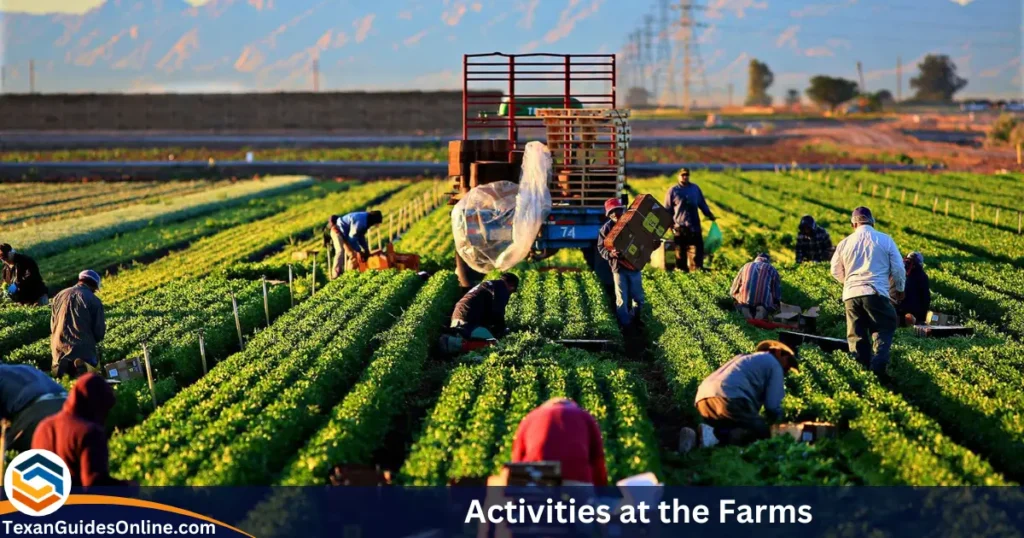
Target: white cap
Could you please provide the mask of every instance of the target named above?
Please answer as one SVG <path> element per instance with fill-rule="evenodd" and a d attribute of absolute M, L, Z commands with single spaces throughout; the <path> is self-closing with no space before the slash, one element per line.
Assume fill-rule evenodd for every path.
<path fill-rule="evenodd" d="M 101 279 L 100 275 L 96 272 L 92 270 L 84 270 L 79 273 L 79 281 L 85 280 L 89 280 L 96 284 L 97 289 L 101 288 L 100 287 Z"/>

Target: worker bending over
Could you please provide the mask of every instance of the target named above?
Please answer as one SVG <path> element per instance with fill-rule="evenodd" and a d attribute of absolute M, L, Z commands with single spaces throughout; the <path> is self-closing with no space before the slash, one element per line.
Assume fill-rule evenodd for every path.
<path fill-rule="evenodd" d="M 518 289 L 519 279 L 514 273 L 503 273 L 498 280 L 485 281 L 474 287 L 456 304 L 452 317 L 450 327 L 457 330 L 464 339 L 483 340 L 490 340 L 506 335 L 506 311 L 509 300 Z"/>
<path fill-rule="evenodd" d="M 700 215 L 701 211 L 711 222 L 715 220 L 700 188 L 690 181 L 690 170 L 684 167 L 678 175 L 678 183 L 667 191 L 663 205 L 673 214 L 673 229 L 676 257 L 675 268 L 690 272 L 703 269 L 704 257 L 704 241 L 702 233 Z"/>
<path fill-rule="evenodd" d="M 14 303 L 25 305 L 33 305 L 44 306 L 48 305 L 48 291 L 39 271 L 38 264 L 30 257 L 15 251 L 11 244 L 0 244 L 0 260 L 3 266 L 2 276 L 4 289 Z"/>
<path fill-rule="evenodd" d="M 39 423 L 44 419 L 60 411 L 67 396 L 65 390 L 48 375 L 34 366 L 24 365 L 9 365 L 1 364 L 0 369 L 0 419 L 7 420 L 10 424 L 6 436 L 6 450 L 26 451 L 31 448 L 32 438 Z"/>
<path fill-rule="evenodd" d="M 337 278 L 345 271 L 357 270 L 360 257 L 364 260 L 369 257 L 370 252 L 367 240 L 367 232 L 371 228 L 382 223 L 383 218 L 381 211 L 371 211 L 367 212 L 354 212 L 342 216 L 332 215 L 329 221 L 328 228 L 335 253 L 330 277 L 332 280 Z"/>
<path fill-rule="evenodd" d="M 76 285 L 62 291 L 54 297 L 51 316 L 51 332 L 52 374 L 58 378 L 66 376 L 76 377 L 84 370 L 98 367 L 99 361 L 97 346 L 105 337 L 106 327 L 104 306 L 95 293 L 100 289 L 100 277 L 94 270 L 84 270 L 79 275 L 79 280 Z"/>
<path fill-rule="evenodd" d="M 923 255 L 918 252 L 912 252 L 904 258 L 904 264 L 906 271 L 906 278 L 903 298 L 896 303 L 897 314 L 900 319 L 905 321 L 907 325 L 913 325 L 919 323 L 924 323 L 931 306 L 931 297 L 929 280 L 923 266 Z"/>
<path fill-rule="evenodd" d="M 571 400 L 564 398 L 553 398 L 530 412 L 520 423 L 514 437 L 512 452 L 512 463 L 551 461 L 560 461 L 563 484 L 567 486 L 594 485 L 598 487 L 607 486 L 608 480 L 602 435 L 598 424 L 594 417 Z"/>
<path fill-rule="evenodd" d="M 817 225 L 813 217 L 805 214 L 800 220 L 796 242 L 795 251 L 796 263 L 811 262 L 823 262 L 831 260 L 834 250 L 830 236 L 827 230 Z"/>
<path fill-rule="evenodd" d="M 773 267 L 768 253 L 761 253 L 751 262 L 744 265 L 735 278 L 730 292 L 736 303 L 737 310 L 747 319 L 755 319 L 762 320 L 767 319 L 770 313 L 778 311 L 780 307 L 781 297 L 781 279 L 777 270 Z"/>
<path fill-rule="evenodd" d="M 642 281 L 642 275 L 640 271 L 625 266 L 620 258 L 620 253 L 614 249 L 608 249 L 605 244 L 606 237 L 624 213 L 625 209 L 621 200 L 617 198 L 611 198 L 605 202 L 604 207 L 609 220 L 600 228 L 597 243 L 597 249 L 602 258 L 608 261 L 613 277 L 616 305 L 616 314 L 619 325 L 623 329 L 630 329 L 635 327 L 634 322 L 637 318 L 645 299 Z"/>
<path fill-rule="evenodd" d="M 845 304 L 847 323 L 847 334 L 850 351 L 855 352 L 858 362 L 872 370 L 879 378 L 884 377 L 888 366 L 891 345 L 898 322 L 897 313 L 890 298 L 899 303 L 903 298 L 907 273 L 899 249 L 889 236 L 874 229 L 875 220 L 867 207 L 858 207 L 853 211 L 851 219 L 854 232 L 839 243 L 831 262 L 831 275 L 844 286 L 842 298 Z"/>
<path fill-rule="evenodd" d="M 32 448 L 48 450 L 60 457 L 70 470 L 72 486 L 116 486 L 130 484 L 111 477 L 109 471 L 109 452 L 105 422 L 115 403 L 115 394 L 106 381 L 96 373 L 88 373 L 77 379 L 60 412 L 42 421 L 35 432 L 32 441 Z"/>
<path fill-rule="evenodd" d="M 785 395 L 784 377 L 792 369 L 798 368 L 798 358 L 792 348 L 778 341 L 767 340 L 759 343 L 754 353 L 736 356 L 706 378 L 698 387 L 695 405 L 705 424 L 701 426 L 700 445 L 707 447 L 720 443 L 724 445 L 745 445 L 770 436 L 770 424 L 782 418 L 782 401 Z M 686 452 L 698 442 L 696 431 L 684 427 L 681 437 L 680 448 Z M 760 414 L 762 406 L 767 416 L 767 422 Z"/>

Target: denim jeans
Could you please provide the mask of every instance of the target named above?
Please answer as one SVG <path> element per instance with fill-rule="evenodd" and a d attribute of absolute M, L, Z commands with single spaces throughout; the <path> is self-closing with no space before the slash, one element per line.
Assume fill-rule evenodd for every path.
<path fill-rule="evenodd" d="M 878 294 L 852 298 L 845 302 L 847 322 L 847 337 L 850 351 L 855 353 L 857 361 L 868 367 L 876 374 L 884 374 L 890 361 L 890 350 L 898 322 L 896 311 L 889 299 L 881 295 Z"/>
<path fill-rule="evenodd" d="M 640 271 L 632 271 L 621 269 L 613 273 L 615 290 L 616 306 L 616 315 L 620 326 L 628 326 L 639 311 L 645 300 L 644 292 L 642 284 L 642 275 Z"/>

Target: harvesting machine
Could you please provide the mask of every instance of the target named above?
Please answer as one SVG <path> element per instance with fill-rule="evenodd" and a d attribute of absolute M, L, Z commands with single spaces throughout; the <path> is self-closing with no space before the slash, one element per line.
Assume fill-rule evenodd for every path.
<path fill-rule="evenodd" d="M 531 259 L 543 259 L 564 248 L 581 249 L 588 262 L 604 280 L 611 281 L 608 266 L 595 252 L 598 232 L 605 219 L 603 205 L 608 198 L 623 196 L 626 155 L 630 134 L 628 110 L 616 109 L 616 57 L 612 54 L 515 54 L 489 53 L 463 55 L 462 138 L 449 144 L 449 176 L 453 181 L 453 192 L 449 204 L 454 205 L 474 187 L 497 181 L 519 182 L 525 143 L 530 140 L 544 140 L 551 152 L 553 164 L 549 186 L 553 207 L 532 248 Z M 457 271 L 461 285 L 468 286 L 482 278 L 456 253 Z"/>

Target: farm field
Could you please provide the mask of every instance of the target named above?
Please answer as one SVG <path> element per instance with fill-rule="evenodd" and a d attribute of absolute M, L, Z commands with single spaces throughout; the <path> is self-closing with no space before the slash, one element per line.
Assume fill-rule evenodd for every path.
<path fill-rule="evenodd" d="M 111 420 L 111 462 L 115 475 L 147 485 L 320 485 L 335 464 L 382 465 L 402 484 L 437 485 L 480 480 L 507 460 L 518 421 L 534 407 L 553 396 L 570 396 L 591 412 L 602 427 L 609 474 L 612 480 L 651 470 L 669 485 L 1001 485 L 1024 481 L 1024 293 L 1024 237 L 1018 229 L 1024 196 L 1024 176 L 1014 175 L 836 172 L 694 173 L 726 238 L 701 275 L 645 269 L 644 342 L 624 342 L 615 322 L 612 299 L 578 252 L 516 267 L 522 283 L 506 314 L 512 333 L 496 346 L 454 359 L 440 357 L 434 345 L 461 293 L 454 273 L 449 214 L 439 182 L 411 180 L 316 182 L 307 178 L 266 178 L 259 181 L 120 184 L 104 193 L 106 206 L 77 190 L 91 184 L 32 186 L 21 200 L 0 207 L 0 218 L 25 219 L 40 226 L 0 228 L 0 239 L 36 257 L 53 294 L 87 266 L 106 273 L 100 297 L 106 305 L 109 328 L 100 362 L 142 357 L 145 342 L 154 367 L 156 403 L 142 379 L 122 384 Z M 676 453 L 679 428 L 697 424 L 693 398 L 701 380 L 724 362 L 776 333 L 751 327 L 729 307 L 728 291 L 736 269 L 760 251 L 771 251 L 783 278 L 783 301 L 804 306 L 821 305 L 820 334 L 845 337 L 841 287 L 829 277 L 827 264 L 794 265 L 792 252 L 799 217 L 811 213 L 837 243 L 849 230 L 849 212 L 866 204 L 903 252 L 922 251 L 932 287 L 934 309 L 962 316 L 977 336 L 932 341 L 901 328 L 894 341 L 890 383 L 881 384 L 847 355 L 803 346 L 801 370 L 787 378 L 786 419 L 829 420 L 841 426 L 840 436 L 812 446 L 778 438 L 738 448 Z M 321 235 L 328 215 L 378 208 L 386 221 L 369 236 L 372 248 L 392 238 L 397 251 L 419 254 L 429 276 L 394 271 L 348 273 L 328 283 Z M 49 310 L 0 304 L 0 361 L 49 368 Z M 35 215 L 28 206 L 54 202 L 83 225 L 47 228 L 43 208 Z M 660 199 L 675 179 L 666 177 L 629 181 L 630 194 L 653 193 Z M 608 339 L 602 352 L 563 347 L 561 340 Z M 204 367 L 198 348 L 202 330 L 208 362 Z M 232 297 L 238 306 L 240 323 L 234 321 Z M 264 304 L 262 276 L 270 280 Z"/>

